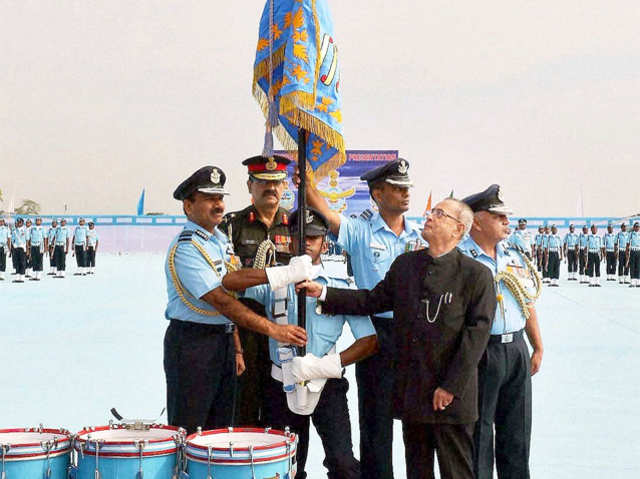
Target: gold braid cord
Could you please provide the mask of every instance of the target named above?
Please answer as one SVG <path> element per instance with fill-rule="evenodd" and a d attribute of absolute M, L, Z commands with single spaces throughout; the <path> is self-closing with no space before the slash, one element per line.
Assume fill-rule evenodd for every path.
<path fill-rule="evenodd" d="M 276 253 L 276 246 L 270 239 L 266 239 L 258 247 L 254 261 L 253 267 L 256 269 L 265 269 L 268 267 L 275 265 Z"/>
<path fill-rule="evenodd" d="M 220 312 L 203 309 L 197 306 L 187 299 L 186 295 L 191 296 L 181 283 L 178 277 L 175 267 L 175 255 L 179 244 L 177 242 L 170 251 L 168 258 L 168 264 L 174 286 L 182 302 L 191 310 L 199 314 L 207 316 L 217 316 L 221 314 Z M 218 277 L 220 277 L 220 273 L 216 269 L 215 264 L 203 247 L 192 240 L 191 243 L 202 255 L 215 272 Z"/>
<path fill-rule="evenodd" d="M 519 305 L 525 318 L 529 320 L 530 313 L 527 301 L 534 302 L 539 298 L 542 288 L 542 281 L 537 271 L 526 255 L 521 255 L 528 269 L 532 275 L 535 287 L 535 293 L 531 294 L 526 287 L 516 275 L 508 271 L 502 271 L 496 274 L 495 279 L 496 283 L 502 281 L 508 290 L 512 293 Z M 501 296 L 498 301 L 502 301 Z"/>

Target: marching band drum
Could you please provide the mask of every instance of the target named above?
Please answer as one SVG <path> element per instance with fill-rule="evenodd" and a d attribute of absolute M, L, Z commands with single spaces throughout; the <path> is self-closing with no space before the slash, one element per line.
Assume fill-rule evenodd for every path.
<path fill-rule="evenodd" d="M 0 479 L 204 479 L 294 479 L 296 472 L 296 454 L 298 439 L 294 433 L 269 429 L 233 428 L 198 432 L 185 438 L 185 431 L 176 427 L 139 421 L 132 423 L 110 424 L 106 426 L 88 427 L 74 435 L 63 429 L 46 429 L 42 427 L 27 429 L 0 429 L 0 448 L 1 460 Z"/>
<path fill-rule="evenodd" d="M 0 430 L 0 447 L 1 461 L 0 478 L 5 479 L 66 479 L 70 462 L 70 453 L 72 446 L 72 437 L 68 431 L 61 429 L 46 429 L 41 426 L 37 428 L 25 429 L 6 429 Z"/>

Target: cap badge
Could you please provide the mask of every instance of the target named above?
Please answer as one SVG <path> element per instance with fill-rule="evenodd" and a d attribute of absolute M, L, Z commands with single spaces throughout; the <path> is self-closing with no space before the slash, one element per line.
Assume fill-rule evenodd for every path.
<path fill-rule="evenodd" d="M 221 177 L 220 172 L 216 169 L 214 168 L 211 173 L 210 178 L 211 182 L 215 184 L 219 184 L 220 182 Z"/>
<path fill-rule="evenodd" d="M 312 214 L 308 211 L 307 210 L 306 220 L 306 224 L 308 224 L 312 223 L 314 218 Z"/>
<path fill-rule="evenodd" d="M 274 159 L 273 157 L 269 157 L 269 158 L 266 164 L 266 169 L 270 171 L 275 170 L 277 167 L 277 163 Z"/>
<path fill-rule="evenodd" d="M 407 174 L 408 170 L 408 164 L 403 160 L 402 159 L 398 167 L 398 172 L 403 175 Z"/>

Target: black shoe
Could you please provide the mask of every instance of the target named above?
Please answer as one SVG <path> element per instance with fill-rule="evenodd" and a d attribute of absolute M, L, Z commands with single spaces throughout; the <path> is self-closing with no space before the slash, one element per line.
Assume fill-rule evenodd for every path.
<path fill-rule="evenodd" d="M 82 273 L 78 272 L 77 272 L 73 274 L 75 275 L 73 276 L 79 276 L 83 275 Z"/>
<path fill-rule="evenodd" d="M 25 281 L 21 280 L 16 279 L 16 280 L 11 281 L 14 283 L 25 283 L 23 282 Z"/>
<path fill-rule="evenodd" d="M 38 279 L 34 277 L 30 277 L 30 281 L 37 281 Z"/>

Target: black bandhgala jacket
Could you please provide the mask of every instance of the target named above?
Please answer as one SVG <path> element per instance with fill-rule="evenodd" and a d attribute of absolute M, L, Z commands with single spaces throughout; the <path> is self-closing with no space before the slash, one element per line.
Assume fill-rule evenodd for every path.
<path fill-rule="evenodd" d="M 465 424 L 477 421 L 477 367 L 487 345 L 497 303 L 492 273 L 487 267 L 455 249 L 442 256 L 433 259 L 426 249 L 402 254 L 394 261 L 384 279 L 371 290 L 351 290 L 328 288 L 326 298 L 321 304 L 323 314 L 372 315 L 393 309 L 394 337 L 397 358 L 394 403 L 396 416 L 407 422 Z M 434 411 L 432 405 L 434 391 L 438 386 L 454 394 L 454 401 L 443 411 Z M 429 303 L 429 319 L 427 315 L 427 299 Z"/>

